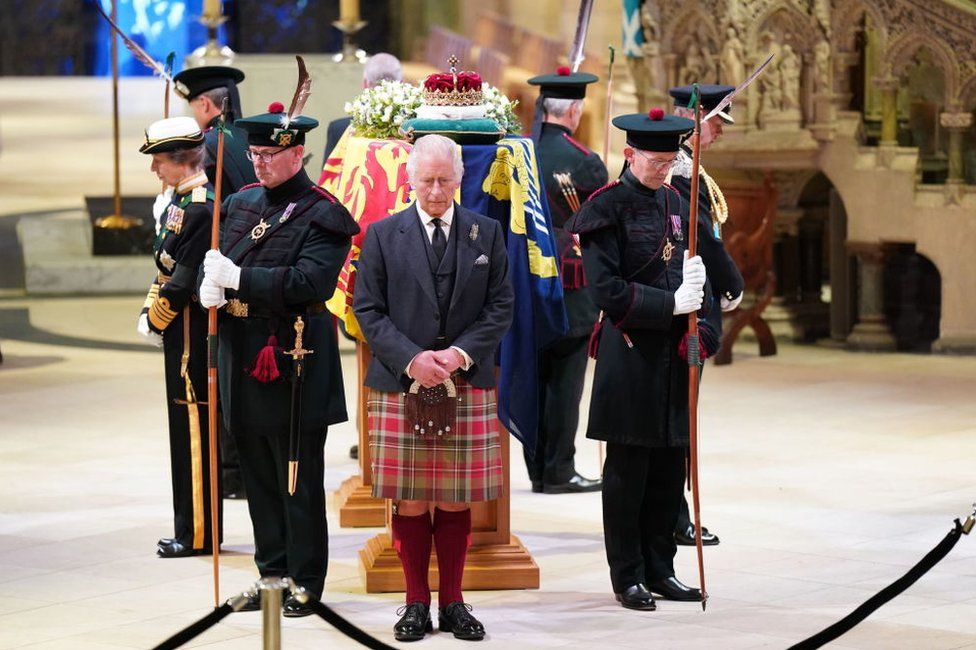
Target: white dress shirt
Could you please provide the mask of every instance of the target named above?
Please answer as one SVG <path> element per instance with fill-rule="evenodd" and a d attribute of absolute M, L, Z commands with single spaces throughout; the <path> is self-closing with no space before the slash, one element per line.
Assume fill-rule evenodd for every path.
<path fill-rule="evenodd" d="M 429 242 L 432 242 L 435 227 L 437 227 L 433 222 L 434 217 L 428 214 L 417 201 L 416 209 Z M 442 221 L 441 228 L 445 236 L 445 240 L 449 238 L 454 216 L 454 204 L 452 203 L 444 214 L 439 217 Z M 456 350 L 462 357 L 461 369 L 467 370 L 473 365 L 473 361 L 467 353 L 462 349 L 456 346 L 450 346 L 450 349 Z M 413 358 L 405 370 L 405 374 L 412 379 L 410 369 L 413 362 Z"/>

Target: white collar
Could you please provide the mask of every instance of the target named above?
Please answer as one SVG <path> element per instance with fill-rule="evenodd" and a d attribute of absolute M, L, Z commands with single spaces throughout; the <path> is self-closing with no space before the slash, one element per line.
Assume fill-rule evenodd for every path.
<path fill-rule="evenodd" d="M 440 218 L 446 227 L 450 228 L 453 220 L 454 210 L 453 200 L 450 206 Z M 434 218 L 424 211 L 418 202 L 415 202 L 416 208 L 422 222 L 425 227 L 430 226 L 431 222 Z"/>
<path fill-rule="evenodd" d="M 208 179 L 204 171 L 199 171 L 199 172 L 189 177 L 181 179 L 178 183 L 174 193 L 179 195 L 188 193 L 196 187 L 201 186 L 207 183 Z"/>

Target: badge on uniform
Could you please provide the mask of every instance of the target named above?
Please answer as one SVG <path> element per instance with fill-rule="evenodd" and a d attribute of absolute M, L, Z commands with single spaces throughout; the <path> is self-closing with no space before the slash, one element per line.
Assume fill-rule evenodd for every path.
<path fill-rule="evenodd" d="M 159 258 L 160 263 L 166 268 L 168 272 L 172 273 L 175 266 L 175 259 L 165 250 L 160 253 Z"/>
<path fill-rule="evenodd" d="M 168 209 L 165 225 L 166 229 L 176 234 L 180 233 L 182 227 L 184 216 L 184 210 L 175 205 L 171 204 Z"/>
<path fill-rule="evenodd" d="M 672 257 L 675 247 L 669 239 L 666 239 L 662 254 L 662 261 L 669 262 Z"/>
<path fill-rule="evenodd" d="M 250 236 L 253 241 L 257 241 L 262 238 L 270 226 L 270 224 L 266 222 L 261 217 L 259 224 L 253 227 L 251 231 Z"/>

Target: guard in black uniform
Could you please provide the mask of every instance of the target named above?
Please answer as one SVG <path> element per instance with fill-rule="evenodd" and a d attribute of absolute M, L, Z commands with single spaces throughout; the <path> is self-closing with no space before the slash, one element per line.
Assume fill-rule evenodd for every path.
<path fill-rule="evenodd" d="M 673 534 L 683 487 L 688 442 L 688 367 L 680 352 L 687 329 L 687 317 L 701 308 L 706 288 L 705 266 L 700 257 L 686 259 L 687 227 L 680 195 L 662 184 L 679 148 L 679 138 L 694 128 L 691 120 L 665 115 L 660 108 L 649 113 L 615 117 L 613 124 L 628 133 L 624 154 L 629 166 L 619 180 L 594 193 L 566 228 L 580 237 L 589 291 L 604 314 L 595 342 L 599 344 L 587 437 L 608 442 L 603 477 L 603 510 L 605 541 L 614 593 L 624 607 L 645 610 L 655 609 L 652 592 L 673 600 L 700 600 L 700 591 L 683 585 L 674 575 L 673 560 L 676 550 Z M 716 345 L 703 340 L 704 347 Z"/>
<path fill-rule="evenodd" d="M 206 172 L 211 183 L 215 183 L 217 149 L 217 127 L 224 98 L 228 99 L 228 113 L 225 119 L 231 137 L 225 137 L 224 150 L 222 196 L 226 197 L 244 187 L 257 181 L 252 164 L 246 157 L 247 145 L 247 133 L 233 123 L 243 115 L 239 94 L 237 87 L 245 78 L 244 73 L 236 68 L 225 66 L 203 66 L 186 69 L 174 76 L 178 92 L 185 96 L 200 127 L 205 132 L 207 155 Z"/>
<path fill-rule="evenodd" d="M 283 105 L 275 101 L 267 113 L 236 121 L 248 133 L 249 153 L 261 184 L 244 188 L 224 201 L 220 252 L 211 250 L 206 255 L 200 293 L 203 306 L 223 305 L 219 326 L 219 384 L 224 422 L 237 440 L 256 545 L 255 561 L 262 576 L 289 576 L 319 598 L 324 586 L 328 556 L 324 485 L 324 447 L 328 425 L 347 420 L 335 327 L 323 303 L 330 297 L 358 226 L 335 197 L 313 184 L 302 167 L 305 133 L 319 123 L 303 115 L 285 125 Z M 298 406 L 293 400 L 294 360 L 286 352 L 295 349 L 298 317 L 304 324 L 304 348 L 315 352 L 304 359 L 304 381 L 298 388 L 304 397 Z M 287 466 L 291 423 L 301 431 L 297 492 L 289 496 Z M 303 616 L 312 612 L 291 596 L 282 604 L 285 616 Z"/>
<path fill-rule="evenodd" d="M 158 540 L 157 554 L 164 559 L 211 553 L 211 531 L 207 388 L 207 314 L 200 310 L 196 293 L 196 279 L 209 243 L 214 198 L 213 189 L 202 169 L 204 135 L 191 117 L 177 117 L 154 122 L 146 131 L 146 140 L 140 151 L 153 156 L 152 170 L 166 183 L 174 188 L 170 203 L 165 209 L 154 245 L 154 258 L 158 273 L 151 287 L 139 319 L 138 330 L 147 339 L 162 339 L 165 361 L 166 396 L 169 424 L 175 536 Z"/>
<path fill-rule="evenodd" d="M 225 124 L 230 136 L 225 138 L 221 194 L 224 199 L 246 185 L 256 183 L 253 166 L 246 156 L 247 148 L 247 133 L 233 124 L 234 120 L 243 116 L 237 85 L 245 79 L 244 73 L 236 68 L 224 66 L 204 66 L 184 70 L 174 77 L 178 92 L 187 99 L 199 126 L 204 131 L 207 156 L 204 169 L 211 184 L 216 184 L 217 128 L 223 103 L 226 98 L 228 111 Z M 246 494 L 242 479 L 237 449 L 233 438 L 221 424 L 219 437 L 221 454 L 222 494 L 225 498 L 245 498 Z"/>
<path fill-rule="evenodd" d="M 706 318 L 713 331 L 722 335 L 722 312 L 734 310 L 741 302 L 744 285 L 743 279 L 735 263 L 727 253 L 721 239 L 721 229 L 728 217 L 728 208 L 720 188 L 700 163 L 698 210 L 700 231 L 706 231 L 707 235 L 701 238 L 700 254 L 703 258 L 712 292 L 713 308 L 708 310 Z M 681 147 L 676 161 L 667 180 L 681 195 L 690 205 L 692 160 L 692 149 L 686 141 Z M 704 153 L 722 134 L 723 124 L 733 124 L 731 104 L 701 125 L 700 146 Z M 687 500 L 683 494 L 680 505 L 679 518 L 675 530 L 676 544 L 691 546 L 695 545 L 695 528 L 691 519 Z M 699 84 L 702 117 L 716 107 L 735 87 L 725 85 Z M 694 91 L 691 85 L 671 88 L 669 92 L 674 99 L 676 115 L 693 118 L 695 109 L 687 107 Z M 703 545 L 717 545 L 721 540 L 702 525 L 701 537 Z"/>
<path fill-rule="evenodd" d="M 609 175 L 604 162 L 591 150 L 572 137 L 580 122 L 587 85 L 597 81 L 597 76 L 586 73 L 570 73 L 569 68 L 560 68 L 557 73 L 530 78 L 528 83 L 540 86 L 540 122 L 533 131 L 538 133 L 537 148 L 540 172 L 545 188 L 560 258 L 565 305 L 569 321 L 569 329 L 565 336 L 541 351 L 539 366 L 539 431 L 534 454 L 524 453 L 533 492 L 562 493 L 600 491 L 602 482 L 580 476 L 574 465 L 575 443 L 587 361 L 587 344 L 599 311 L 585 287 L 586 281 L 580 249 L 574 237 L 563 228 L 594 191 L 606 184 Z"/>

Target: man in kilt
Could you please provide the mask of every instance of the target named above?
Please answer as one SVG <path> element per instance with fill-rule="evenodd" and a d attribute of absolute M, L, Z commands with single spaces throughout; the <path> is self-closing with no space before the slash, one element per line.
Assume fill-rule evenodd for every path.
<path fill-rule="evenodd" d="M 465 209 L 452 201 L 461 183 L 463 168 L 458 145 L 441 135 L 427 135 L 416 141 L 406 168 L 418 200 L 405 210 L 369 226 L 359 262 L 354 311 L 373 355 L 364 380 L 369 389 L 368 422 L 373 475 L 373 496 L 395 500 L 391 531 L 406 579 L 406 607 L 393 631 L 400 641 L 419 640 L 432 629 L 428 572 L 432 543 L 436 548 L 439 572 L 439 629 L 462 639 L 481 640 L 486 632 L 462 598 L 461 583 L 471 528 L 469 503 L 497 498 L 503 486 L 503 468 L 496 411 L 495 352 L 512 319 L 513 302 L 503 230 L 498 222 Z M 411 409 L 424 396 L 427 404 Z"/>

